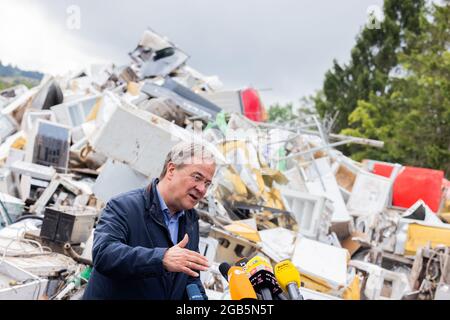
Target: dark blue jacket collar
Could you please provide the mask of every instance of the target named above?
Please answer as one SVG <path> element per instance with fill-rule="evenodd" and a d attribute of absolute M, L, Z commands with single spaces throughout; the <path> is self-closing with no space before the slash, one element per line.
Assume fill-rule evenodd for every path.
<path fill-rule="evenodd" d="M 146 210 L 154 220 L 155 219 L 162 224 L 164 224 L 162 215 L 157 214 L 163 211 L 162 210 L 157 193 L 156 186 L 159 182 L 159 178 L 154 178 L 151 183 L 146 189 L 145 196 L 145 206 Z M 189 210 L 184 210 L 185 214 L 183 215 L 186 219 L 186 223 L 189 224 L 198 220 L 198 216 L 194 209 Z"/>

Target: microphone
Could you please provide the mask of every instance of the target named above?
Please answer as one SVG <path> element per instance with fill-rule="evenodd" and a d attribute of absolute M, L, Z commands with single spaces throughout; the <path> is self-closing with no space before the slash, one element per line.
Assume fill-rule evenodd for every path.
<path fill-rule="evenodd" d="M 230 295 L 232 300 L 255 299 L 257 299 L 256 293 L 245 271 L 243 271 L 242 267 L 232 266 L 228 272 L 229 285 L 230 291 Z"/>
<path fill-rule="evenodd" d="M 283 289 L 283 290 L 287 291 L 289 296 L 291 300 L 304 300 L 300 293 L 298 288 L 301 286 L 301 280 L 300 275 L 298 271 L 292 262 L 288 260 L 284 260 L 275 265 L 275 275 L 278 282 Z"/>
<path fill-rule="evenodd" d="M 219 265 L 219 270 L 223 277 L 228 281 L 228 273 L 231 267 L 227 262 L 224 262 Z"/>
<path fill-rule="evenodd" d="M 244 257 L 236 261 L 235 266 L 239 266 L 243 268 L 245 272 L 246 265 L 248 262 L 249 261 L 248 258 Z"/>
<path fill-rule="evenodd" d="M 195 284 L 189 284 L 186 288 L 189 300 L 204 300 L 204 299 L 197 285 Z"/>
<path fill-rule="evenodd" d="M 273 273 L 273 269 L 269 262 L 265 259 L 259 256 L 256 256 L 250 259 L 246 265 L 247 272 L 250 278 L 251 283 L 256 292 L 262 295 L 263 300 L 273 300 L 273 296 L 277 297 L 282 300 L 287 300 L 282 294 L 282 290 L 277 281 Z"/>

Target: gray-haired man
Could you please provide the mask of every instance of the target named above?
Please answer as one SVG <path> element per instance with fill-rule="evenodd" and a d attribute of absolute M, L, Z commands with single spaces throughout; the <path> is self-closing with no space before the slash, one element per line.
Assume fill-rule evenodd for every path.
<path fill-rule="evenodd" d="M 110 200 L 103 212 L 94 234 L 93 258 L 94 268 L 84 295 L 84 299 L 186 299 L 186 285 L 197 284 L 205 299 L 207 298 L 198 273 L 207 269 L 209 264 L 206 258 L 198 253 L 199 234 L 198 230 L 198 217 L 193 207 L 204 197 L 214 175 L 216 166 L 213 155 L 202 145 L 187 143 L 180 143 L 173 147 L 167 156 L 160 178 L 154 179 L 148 187 L 128 192 Z"/>

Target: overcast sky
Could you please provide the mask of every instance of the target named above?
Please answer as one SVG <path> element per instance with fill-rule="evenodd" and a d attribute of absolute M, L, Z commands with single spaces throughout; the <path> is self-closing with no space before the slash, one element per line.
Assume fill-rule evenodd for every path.
<path fill-rule="evenodd" d="M 188 64 L 206 75 L 218 75 L 227 90 L 252 86 L 260 90 L 265 104 L 290 101 L 297 103 L 300 97 L 311 94 L 321 88 L 325 72 L 331 67 L 334 57 L 340 62 L 348 61 L 356 36 L 368 19 L 368 8 L 372 6 L 382 7 L 382 0 L 230 0 L 224 1 L 204 0 L 31 0 L 0 0 L 0 60 L 4 63 L 12 63 L 22 68 L 59 74 L 94 63 L 105 62 L 125 64 L 129 61 L 128 52 L 134 49 L 144 30 L 148 27 L 165 36 L 190 55 Z M 80 29 L 70 29 L 74 11 L 66 12 L 71 5 L 76 5 L 80 11 Z"/>

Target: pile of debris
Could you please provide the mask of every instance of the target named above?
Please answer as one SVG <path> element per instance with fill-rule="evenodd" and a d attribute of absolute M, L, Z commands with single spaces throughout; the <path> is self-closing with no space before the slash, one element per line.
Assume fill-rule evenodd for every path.
<path fill-rule="evenodd" d="M 233 264 L 244 257 L 263 256 L 273 265 L 286 259 L 291 260 L 301 275 L 301 293 L 305 299 L 450 299 L 450 185 L 442 171 L 409 167 L 375 161 L 355 162 L 333 147 L 354 142 L 382 148 L 382 142 L 329 133 L 324 122 L 312 114 L 281 124 L 265 123 L 266 114 L 256 89 L 225 91 L 218 78 L 205 76 L 187 65 L 188 55 L 171 42 L 148 29 L 130 56 L 132 60 L 127 66 L 99 65 L 61 77 L 46 76 L 38 86 L 30 89 L 20 85 L 0 92 L 0 299 L 80 299 L 92 267 L 93 229 L 107 201 L 120 193 L 144 186 L 160 173 L 165 155 L 178 141 L 203 141 L 217 157 L 219 165 L 213 184 L 197 209 L 200 216 L 200 252 L 213 262 L 210 270 L 200 275 L 210 299 L 230 299 L 228 285 L 219 272 L 219 264 L 224 261 Z"/>

